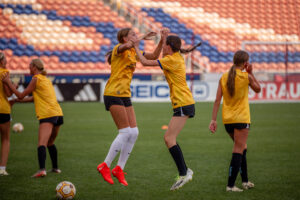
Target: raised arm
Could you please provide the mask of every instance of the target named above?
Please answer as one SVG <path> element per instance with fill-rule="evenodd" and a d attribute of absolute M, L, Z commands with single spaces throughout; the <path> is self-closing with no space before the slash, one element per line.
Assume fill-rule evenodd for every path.
<path fill-rule="evenodd" d="M 169 33 L 169 29 L 168 28 L 164 28 L 160 30 L 161 39 L 156 48 L 154 51 L 155 52 L 150 53 L 146 53 L 144 54 L 145 58 L 150 59 L 148 60 L 153 60 L 158 59 L 162 49 L 163 45 L 165 41 L 164 35 Z"/>
<path fill-rule="evenodd" d="M 139 49 L 139 42 L 138 40 L 134 42 L 134 47 L 136 51 L 138 57 L 141 63 L 145 66 L 159 66 L 159 64 L 157 60 L 149 60 L 143 56 Z"/>
<path fill-rule="evenodd" d="M 28 86 L 27 87 L 22 93 L 17 90 L 7 75 L 3 80 L 3 81 L 14 94 L 20 99 L 22 99 L 29 94 L 32 93 L 36 86 L 37 78 L 32 78 L 32 79 Z"/>
<path fill-rule="evenodd" d="M 252 64 L 248 64 L 246 70 L 248 72 L 249 84 L 253 91 L 257 93 L 259 93 L 261 91 L 261 87 L 259 83 L 255 77 L 252 71 L 253 71 L 253 69 Z"/>
<path fill-rule="evenodd" d="M 223 93 L 222 95 L 222 89 L 220 81 L 219 81 L 216 97 L 213 108 L 212 117 L 212 119 L 210 123 L 209 128 L 212 133 L 215 133 L 217 129 L 217 123 L 216 121 L 219 108 Z"/>
<path fill-rule="evenodd" d="M 122 53 L 127 50 L 133 47 L 134 45 L 133 41 L 129 40 L 131 41 L 125 42 L 127 43 L 121 44 L 118 48 L 117 53 Z"/>

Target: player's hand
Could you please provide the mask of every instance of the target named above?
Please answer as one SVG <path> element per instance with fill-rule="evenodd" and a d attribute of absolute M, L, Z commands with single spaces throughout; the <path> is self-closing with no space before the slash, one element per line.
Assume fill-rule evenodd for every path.
<path fill-rule="evenodd" d="M 213 133 L 215 133 L 217 128 L 217 122 L 215 120 L 211 120 L 209 127 L 210 131 Z"/>
<path fill-rule="evenodd" d="M 171 31 L 167 28 L 163 28 L 160 30 L 161 38 L 166 39 L 168 35 L 170 32 Z"/>
<path fill-rule="evenodd" d="M 152 31 L 147 33 L 143 36 L 143 38 L 141 39 L 146 40 L 151 40 L 152 38 L 153 37 L 157 35 L 157 33 Z"/>
<path fill-rule="evenodd" d="M 252 74 L 253 69 L 252 64 L 248 63 L 246 65 L 246 71 L 250 74 Z"/>

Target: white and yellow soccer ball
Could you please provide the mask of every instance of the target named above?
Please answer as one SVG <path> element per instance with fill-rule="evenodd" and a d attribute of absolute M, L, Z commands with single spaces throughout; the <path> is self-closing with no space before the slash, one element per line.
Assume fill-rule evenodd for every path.
<path fill-rule="evenodd" d="M 70 183 L 72 182 L 66 181 L 62 181 L 64 182 L 61 182 L 57 185 L 56 190 L 56 197 L 61 200 L 70 200 L 74 198 L 76 193 L 76 189 L 74 185 L 74 184 Z"/>
<path fill-rule="evenodd" d="M 12 128 L 13 130 L 13 132 L 18 133 L 22 132 L 24 129 L 24 125 L 23 127 L 22 123 L 15 123 Z"/>

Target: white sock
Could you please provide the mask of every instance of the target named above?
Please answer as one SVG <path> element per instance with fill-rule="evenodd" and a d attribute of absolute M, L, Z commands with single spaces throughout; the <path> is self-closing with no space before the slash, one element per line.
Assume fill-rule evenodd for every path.
<path fill-rule="evenodd" d="M 6 170 L 6 166 L 0 166 L 0 170 Z"/>
<path fill-rule="evenodd" d="M 110 147 L 109 151 L 104 161 L 107 165 L 109 167 L 116 156 L 120 151 L 122 147 L 122 146 L 127 140 L 127 136 L 130 131 L 130 127 L 126 127 L 128 128 L 119 129 L 119 133 L 112 143 Z"/>
<path fill-rule="evenodd" d="M 133 127 L 135 128 L 131 128 L 127 142 L 122 146 L 120 156 L 118 161 L 118 165 L 123 169 L 124 169 L 126 163 L 133 148 L 138 136 L 139 132 L 137 127 Z"/>

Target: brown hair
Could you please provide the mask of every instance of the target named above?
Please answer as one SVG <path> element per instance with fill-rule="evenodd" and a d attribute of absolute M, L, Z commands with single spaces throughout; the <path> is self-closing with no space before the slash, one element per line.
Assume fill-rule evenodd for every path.
<path fill-rule="evenodd" d="M 43 64 L 42 60 L 38 59 L 33 59 L 30 64 L 34 67 L 36 67 L 40 72 L 41 70 L 41 74 L 43 75 L 47 75 L 47 73 L 44 68 L 44 64 Z"/>
<path fill-rule="evenodd" d="M 177 52 L 180 51 L 180 53 L 184 53 L 185 54 L 191 52 L 197 48 L 197 47 L 201 45 L 201 41 L 200 43 L 198 43 L 190 48 L 186 49 L 182 49 L 181 46 L 181 40 L 178 36 L 172 35 L 171 35 L 167 37 L 166 42 L 167 45 L 171 45 L 170 46 L 173 52 Z"/>
<path fill-rule="evenodd" d="M 226 83 L 228 91 L 229 91 L 229 95 L 232 97 L 234 96 L 235 88 L 235 83 L 236 69 L 235 71 L 236 66 L 238 66 L 248 61 L 249 57 L 249 54 L 247 52 L 240 50 L 234 54 L 233 61 L 233 65 L 230 69 L 228 75 L 227 83 Z"/>
<path fill-rule="evenodd" d="M 124 28 L 120 30 L 119 30 L 117 34 L 117 38 L 119 42 L 120 43 L 124 43 L 124 37 L 128 36 L 128 35 L 131 30 L 131 28 Z M 110 51 L 108 51 L 105 55 L 107 58 L 108 63 L 111 64 L 112 50 Z"/>
<path fill-rule="evenodd" d="M 5 55 L 3 52 L 0 52 L 0 62 L 4 59 Z"/>

